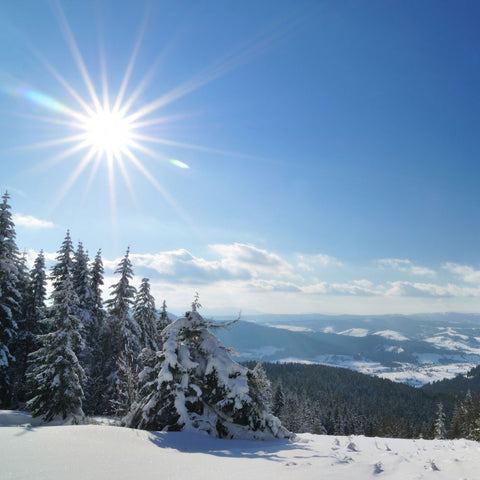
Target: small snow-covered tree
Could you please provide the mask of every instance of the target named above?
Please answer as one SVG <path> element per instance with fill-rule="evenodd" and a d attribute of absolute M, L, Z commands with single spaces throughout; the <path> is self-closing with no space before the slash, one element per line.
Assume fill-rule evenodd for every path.
<path fill-rule="evenodd" d="M 272 390 L 271 383 L 267 376 L 266 372 L 261 362 L 258 362 L 252 371 L 251 380 L 250 396 L 251 396 L 253 401 L 263 408 L 270 412 L 272 411 Z"/>
<path fill-rule="evenodd" d="M 136 372 L 138 357 L 140 353 L 140 330 L 136 322 L 131 315 L 131 311 L 134 301 L 136 290 L 130 283 L 133 277 L 132 265 L 129 256 L 129 248 L 114 273 L 121 275 L 119 281 L 112 286 L 111 298 L 105 302 L 107 307 L 108 313 L 103 334 L 109 343 L 106 348 L 107 357 L 105 362 L 107 370 L 105 395 L 110 405 L 106 413 L 112 413 L 116 415 L 124 415 L 127 411 L 135 398 L 136 390 Z"/>
<path fill-rule="evenodd" d="M 90 333 L 91 333 L 92 313 L 92 300 L 93 294 L 91 288 L 88 254 L 84 251 L 82 243 L 80 241 L 77 248 L 73 255 L 72 274 L 73 287 L 78 298 L 78 310 L 77 315 L 82 325 L 82 333 L 84 348 L 80 355 L 80 360 L 83 368 L 89 374 L 92 361 L 92 349 Z"/>
<path fill-rule="evenodd" d="M 223 346 L 210 330 L 220 326 L 204 318 L 196 311 L 191 311 L 172 323 L 163 330 L 163 350 L 152 357 L 140 375 L 140 387 L 139 398 L 123 421 L 129 426 L 141 429 L 178 431 L 183 430 L 199 430 L 214 436 L 230 438 L 257 438 L 290 437 L 290 433 L 282 427 L 280 421 L 270 413 L 259 392 L 258 375 L 253 371 L 235 362 L 230 358 L 228 350 Z M 199 308 L 198 296 L 191 307 Z"/>
<path fill-rule="evenodd" d="M 77 357 L 84 346 L 81 333 L 81 323 L 77 315 L 78 309 L 78 299 L 72 282 L 70 257 L 68 253 L 69 233 L 57 257 L 57 263 L 52 271 L 52 277 L 54 288 L 51 298 L 53 302 L 49 318 L 45 320 L 48 327 L 48 333 L 38 336 L 41 347 L 30 355 L 32 367 L 27 376 L 30 387 L 29 400 L 26 405 L 31 411 L 33 416 L 42 416 L 44 420 L 49 421 L 59 417 L 77 423 L 83 420 L 84 414 L 82 409 L 84 372 Z"/>
<path fill-rule="evenodd" d="M 159 347 L 160 348 L 162 344 L 162 331 L 170 324 L 170 320 L 168 316 L 167 309 L 166 301 L 164 300 L 163 299 L 162 307 L 158 318 L 157 331 L 157 343 Z"/>
<path fill-rule="evenodd" d="M 14 223 L 12 219 L 11 208 L 8 202 L 10 197 L 5 193 L 0 204 L 0 407 L 8 407 L 11 390 L 11 365 L 15 360 L 12 350 L 13 344 L 17 333 L 20 310 L 21 295 L 18 289 L 19 275 L 18 265 L 19 261 L 18 250 L 15 239 L 16 235 Z"/>
<path fill-rule="evenodd" d="M 108 340 L 102 334 L 104 331 L 105 311 L 103 307 L 102 291 L 102 287 L 104 283 L 104 269 L 100 249 L 96 255 L 90 271 L 90 288 L 91 296 L 89 300 L 90 324 L 86 334 L 90 347 L 91 359 L 85 392 L 85 411 L 88 413 L 104 413 L 107 409 L 105 405 L 106 400 L 103 394 L 105 387 L 107 374 L 105 370 L 106 354 L 105 347 L 109 344 Z"/>
<path fill-rule="evenodd" d="M 19 285 L 18 289 L 21 294 L 21 317 L 18 322 L 18 332 L 15 343 L 15 355 L 16 361 L 13 370 L 13 378 L 14 378 L 11 401 L 11 408 L 17 408 L 25 401 L 26 385 L 26 374 L 28 363 L 28 355 L 39 348 L 39 344 L 36 336 L 44 333 L 44 326 L 42 322 L 46 314 L 46 282 L 45 261 L 43 252 L 40 252 L 34 262 L 32 270 L 28 272 L 26 264 L 26 253 L 21 258 L 18 270 Z"/>
<path fill-rule="evenodd" d="M 72 277 L 73 267 L 73 260 L 74 250 L 69 230 L 67 230 L 66 235 L 59 250 L 58 250 L 56 259 L 57 263 L 52 267 L 51 277 L 54 288 L 61 287 L 66 279 Z"/>
<path fill-rule="evenodd" d="M 40 320 L 45 319 L 46 309 L 46 305 L 47 291 L 46 289 L 47 281 L 44 252 L 40 251 L 35 260 L 30 275 L 30 284 L 29 293 L 30 297 L 28 302 L 31 312 L 27 314 L 28 318 L 31 323 L 30 330 L 34 335 L 43 334 L 44 327 Z"/>
<path fill-rule="evenodd" d="M 281 382 L 278 382 L 274 389 L 272 401 L 272 412 L 275 416 L 280 417 L 283 409 L 285 405 L 285 396 Z"/>
<path fill-rule="evenodd" d="M 140 329 L 140 339 L 141 349 L 146 348 L 154 351 L 158 350 L 157 337 L 157 314 L 155 306 L 155 300 L 150 291 L 150 286 L 149 279 L 143 278 L 136 294 L 133 307 L 133 317 Z"/>
<path fill-rule="evenodd" d="M 445 415 L 443 405 L 440 401 L 437 406 L 437 414 L 435 422 L 434 431 L 434 438 L 437 439 L 444 439 L 446 438 Z"/>

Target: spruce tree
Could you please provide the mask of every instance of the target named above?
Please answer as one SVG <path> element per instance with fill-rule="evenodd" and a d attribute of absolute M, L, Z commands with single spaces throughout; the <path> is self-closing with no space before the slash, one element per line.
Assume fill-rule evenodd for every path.
<path fill-rule="evenodd" d="M 161 347 L 162 343 L 162 331 L 170 324 L 170 320 L 168 316 L 167 309 L 166 301 L 164 299 L 162 305 L 162 306 L 159 317 L 158 316 L 157 333 L 157 343 L 159 348 Z"/>
<path fill-rule="evenodd" d="M 85 379 L 84 371 L 79 362 L 78 357 L 83 348 L 83 341 L 81 333 L 82 327 L 81 322 L 77 315 L 78 309 L 78 299 L 72 281 L 71 243 L 68 231 L 57 257 L 57 263 L 52 270 L 52 281 L 54 288 L 51 296 L 52 304 L 50 315 L 45 321 L 49 332 L 39 336 L 41 347 L 30 355 L 32 367 L 27 376 L 30 388 L 29 399 L 27 406 L 31 411 L 33 416 L 42 416 L 46 422 L 58 417 L 77 423 L 82 421 L 84 416 L 82 408 L 83 393 L 82 384 Z"/>
<path fill-rule="evenodd" d="M 90 289 L 91 295 L 89 305 L 89 309 L 91 316 L 91 321 L 86 336 L 90 345 L 91 361 L 87 379 L 87 384 L 85 394 L 85 411 L 90 414 L 98 414 L 103 413 L 107 410 L 106 403 L 103 393 L 106 382 L 106 378 L 108 374 L 105 370 L 106 354 L 106 347 L 108 351 L 109 339 L 103 336 L 104 330 L 105 312 L 103 305 L 102 292 L 104 268 L 100 249 L 96 255 L 90 271 Z"/>
<path fill-rule="evenodd" d="M 106 372 L 107 370 L 105 397 L 108 401 L 107 413 L 118 415 L 124 415 L 128 410 L 136 395 L 136 371 L 138 359 L 140 352 L 140 330 L 136 322 L 131 315 L 131 311 L 134 301 L 136 290 L 130 283 L 133 277 L 133 272 L 131 262 L 129 258 L 129 248 L 114 273 L 121 275 L 119 281 L 112 286 L 111 298 L 106 303 L 108 313 L 104 333 L 109 342 L 106 348 Z"/>
<path fill-rule="evenodd" d="M 149 279 L 143 278 L 136 294 L 133 309 L 133 317 L 140 329 L 140 343 L 142 349 L 146 348 L 154 351 L 158 350 L 157 337 L 158 337 L 157 326 L 157 314 L 155 306 L 155 300 L 150 291 L 150 286 Z"/>
<path fill-rule="evenodd" d="M 71 279 L 73 270 L 73 260 L 74 250 L 69 230 L 67 230 L 66 235 L 57 254 L 56 260 L 57 262 L 52 269 L 51 276 L 54 289 L 61 286 L 67 278 Z"/>
<path fill-rule="evenodd" d="M 233 361 L 229 356 L 228 351 L 210 331 L 219 326 L 201 316 L 197 311 L 200 306 L 197 295 L 192 305 L 192 311 L 172 323 L 163 330 L 163 350 L 154 355 L 141 373 L 139 399 L 133 406 L 124 420 L 127 426 L 151 430 L 199 430 L 214 436 L 232 438 L 258 438 L 289 437 L 290 433 L 282 427 L 280 421 L 270 413 L 259 392 L 258 376 L 251 370 Z"/>
<path fill-rule="evenodd" d="M 0 407 L 6 408 L 10 400 L 12 381 L 11 376 L 12 364 L 15 360 L 12 349 L 17 333 L 18 325 L 17 323 L 21 315 L 21 296 L 18 289 L 19 281 L 19 258 L 17 246 L 15 240 L 16 236 L 14 223 L 12 219 L 11 208 L 8 202 L 10 197 L 6 192 L 2 197 L 2 202 L 0 206 Z"/>
<path fill-rule="evenodd" d="M 274 389 L 272 401 L 272 412 L 276 417 L 281 417 L 282 412 L 285 405 L 285 396 L 281 382 L 278 382 Z"/>
<path fill-rule="evenodd" d="M 267 412 L 272 412 L 272 389 L 270 380 L 269 380 L 261 362 L 258 362 L 253 369 L 251 377 L 251 384 L 250 395 L 254 403 L 258 404 L 259 408 L 264 408 Z"/>
<path fill-rule="evenodd" d="M 445 415 L 443 405 L 440 401 L 437 406 L 437 414 L 435 422 L 434 431 L 434 438 L 437 439 L 444 439 L 446 438 Z"/>
<path fill-rule="evenodd" d="M 84 348 L 80 354 L 79 358 L 82 366 L 89 377 L 92 363 L 92 340 L 91 336 L 92 330 L 92 300 L 93 294 L 91 288 L 88 254 L 84 251 L 82 243 L 79 241 L 77 249 L 73 255 L 72 260 L 72 276 L 73 286 L 78 299 L 78 309 L 77 314 L 82 326 L 82 333 Z"/>
<path fill-rule="evenodd" d="M 18 289 L 21 294 L 21 317 L 18 322 L 18 332 L 15 343 L 15 356 L 16 360 L 13 370 L 13 386 L 11 402 L 11 408 L 18 408 L 25 401 L 26 385 L 26 374 L 28 362 L 28 355 L 40 347 L 35 337 L 43 332 L 43 326 L 40 322 L 45 318 L 46 282 L 45 263 L 42 251 L 35 260 L 32 271 L 28 272 L 26 264 L 26 254 L 22 255 L 19 265 L 19 284 Z"/>

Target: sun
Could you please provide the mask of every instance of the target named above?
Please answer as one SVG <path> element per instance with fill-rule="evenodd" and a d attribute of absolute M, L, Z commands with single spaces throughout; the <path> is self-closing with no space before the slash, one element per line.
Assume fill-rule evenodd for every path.
<path fill-rule="evenodd" d="M 138 37 L 117 90 L 112 92 L 109 87 L 104 47 L 100 44 L 98 54 L 99 61 L 98 84 L 94 83 L 68 21 L 58 1 L 52 1 L 52 7 L 65 42 L 71 53 L 83 84 L 82 90 L 77 90 L 47 59 L 42 52 L 29 45 L 29 49 L 68 95 L 62 100 L 52 97 L 48 94 L 27 86 L 13 84 L 9 89 L 13 95 L 22 97 L 43 109 L 45 114 L 29 116 L 35 119 L 54 126 L 57 137 L 34 144 L 24 145 L 25 149 L 55 148 L 59 151 L 42 162 L 41 167 L 53 167 L 75 156 L 76 163 L 71 173 L 63 182 L 53 202 L 54 207 L 60 205 L 63 198 L 86 171 L 90 170 L 83 197 L 87 198 L 94 179 L 101 167 L 105 167 L 113 219 L 116 207 L 116 178 L 122 177 L 132 198 L 136 202 L 136 193 L 132 179 L 132 170 L 140 173 L 181 217 L 192 223 L 189 216 L 161 182 L 147 167 L 147 161 L 161 162 L 186 171 L 191 167 L 177 158 L 172 158 L 169 149 L 184 149 L 229 157 L 240 157 L 258 160 L 259 157 L 177 141 L 163 136 L 168 130 L 165 126 L 189 114 L 159 114 L 165 107 L 192 93 L 243 64 L 263 51 L 266 46 L 288 30 L 288 25 L 261 33 L 237 49 L 215 61 L 192 77 L 151 99 L 146 94 L 164 53 L 160 54 L 152 63 L 151 67 L 135 86 L 130 82 L 146 27 L 147 13 L 141 26 Z"/>
<path fill-rule="evenodd" d="M 123 154 L 132 144 L 134 134 L 134 130 L 132 124 L 127 117 L 117 111 L 113 111 L 106 107 L 94 111 L 87 117 L 82 126 L 85 132 L 84 137 L 85 144 L 93 150 L 95 154 L 102 156 L 117 158 Z"/>

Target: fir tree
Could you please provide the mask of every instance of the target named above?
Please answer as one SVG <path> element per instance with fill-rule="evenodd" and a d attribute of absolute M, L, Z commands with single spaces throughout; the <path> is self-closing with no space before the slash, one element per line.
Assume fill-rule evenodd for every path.
<path fill-rule="evenodd" d="M 445 415 L 443 405 L 440 401 L 437 406 L 437 413 L 434 430 L 434 438 L 437 439 L 444 439 L 446 438 Z"/>
<path fill-rule="evenodd" d="M 81 330 L 84 348 L 80 353 L 79 359 L 87 377 L 90 377 L 92 365 L 92 342 L 94 341 L 91 336 L 92 334 L 92 295 L 90 276 L 88 254 L 83 250 L 83 245 L 80 241 L 77 248 L 72 257 L 72 280 L 74 289 L 78 299 L 77 314 L 81 324 Z M 87 388 L 84 386 L 85 395 L 88 396 Z"/>
<path fill-rule="evenodd" d="M 272 391 L 271 384 L 263 367 L 261 362 L 258 362 L 252 371 L 250 395 L 254 403 L 257 404 L 259 408 L 262 408 L 271 413 L 272 407 Z"/>
<path fill-rule="evenodd" d="M 93 323 L 102 324 L 105 314 L 103 306 L 102 291 L 102 287 L 104 284 L 104 269 L 101 254 L 101 250 L 99 250 L 96 255 L 90 273 L 91 306 L 90 307 L 92 314 Z"/>
<path fill-rule="evenodd" d="M 16 237 L 15 228 L 11 213 L 11 208 L 8 202 L 10 197 L 7 192 L 2 196 L 3 201 L 0 205 L 0 407 L 8 407 L 11 390 L 11 366 L 15 359 L 12 350 L 13 343 L 17 334 L 18 322 L 20 316 L 20 308 L 21 297 L 18 289 L 19 279 L 18 263 L 19 259 L 15 238 Z"/>
<path fill-rule="evenodd" d="M 42 416 L 44 420 L 49 421 L 57 417 L 64 419 L 68 418 L 76 424 L 84 418 L 82 407 L 83 394 L 82 383 L 85 378 L 84 372 L 78 360 L 78 356 L 83 348 L 83 341 L 81 333 L 81 323 L 77 315 L 78 309 L 78 300 L 71 277 L 71 244 L 68 232 L 57 257 L 57 263 L 52 270 L 52 277 L 54 288 L 51 298 L 53 302 L 50 317 L 45 320 L 50 332 L 39 336 L 41 347 L 30 355 L 32 368 L 27 375 L 30 388 L 29 400 L 26 405 L 31 411 L 33 416 Z"/>
<path fill-rule="evenodd" d="M 29 290 L 30 296 L 28 304 L 31 311 L 28 315 L 28 317 L 31 322 L 30 330 L 34 336 L 42 333 L 44 328 L 41 320 L 45 317 L 46 309 L 46 305 L 45 303 L 47 295 L 46 287 L 47 281 L 46 275 L 45 258 L 42 250 L 40 252 L 34 262 L 33 268 L 30 273 L 30 288 Z"/>
<path fill-rule="evenodd" d="M 283 409 L 285 405 L 285 396 L 281 382 L 278 382 L 275 388 L 273 393 L 272 404 L 272 413 L 276 416 L 281 418 L 281 414 Z"/>
<path fill-rule="evenodd" d="M 478 434 L 477 432 L 478 426 L 477 422 L 480 417 L 480 394 L 472 394 L 471 391 L 468 391 L 463 401 L 456 405 L 453 415 L 451 424 L 452 428 L 452 436 L 455 438 L 460 438 L 475 439 Z"/>
<path fill-rule="evenodd" d="M 160 348 L 162 344 L 162 331 L 170 324 L 170 320 L 168 316 L 167 309 L 166 301 L 164 300 L 163 299 L 162 308 L 160 314 L 158 318 L 157 333 L 157 343 L 159 347 Z"/>
<path fill-rule="evenodd" d="M 79 307 L 78 308 L 78 316 L 83 326 L 84 339 L 86 344 L 85 347 L 87 351 L 83 355 L 88 359 L 90 352 L 90 346 L 87 341 L 87 333 L 90 329 L 91 324 L 92 306 L 92 300 L 93 294 L 91 289 L 91 285 L 88 254 L 84 251 L 82 243 L 80 241 L 78 247 L 73 255 L 72 270 L 72 276 L 73 286 L 78 298 Z"/>
<path fill-rule="evenodd" d="M 67 230 L 66 235 L 58 252 L 56 258 L 57 262 L 52 269 L 51 277 L 54 289 L 58 287 L 61 288 L 64 282 L 67 278 L 71 278 L 73 270 L 73 257 L 74 253 L 73 244 L 71 239 L 69 230 Z"/>
<path fill-rule="evenodd" d="M 188 312 L 163 330 L 163 350 L 154 355 L 141 373 L 139 400 L 132 407 L 124 422 L 131 427 L 152 430 L 200 430 L 217 437 L 256 438 L 287 437 L 291 435 L 281 425 L 280 421 L 269 412 L 259 391 L 259 376 L 249 369 L 231 360 L 227 350 L 209 330 L 219 326 L 207 320 L 198 313 L 199 304 L 197 295 L 192 306 L 195 311 Z"/>
<path fill-rule="evenodd" d="M 157 314 L 155 306 L 155 300 L 150 291 L 150 284 L 148 278 L 143 278 L 140 286 L 136 294 L 133 309 L 133 317 L 140 329 L 140 339 L 141 349 L 146 348 L 154 351 L 158 350 L 157 338 L 158 334 L 157 329 Z"/>
<path fill-rule="evenodd" d="M 136 290 L 130 283 L 133 277 L 133 272 L 131 262 L 129 258 L 129 248 L 115 271 L 120 277 L 119 281 L 111 287 L 112 289 L 111 297 L 106 303 L 108 314 L 104 332 L 109 343 L 106 349 L 106 367 L 107 373 L 105 394 L 109 404 L 107 413 L 112 413 L 116 415 L 123 415 L 127 412 L 135 397 L 136 391 L 136 372 L 138 357 L 140 353 L 140 330 L 136 322 L 131 315 L 131 311 L 134 301 Z"/>
<path fill-rule="evenodd" d="M 103 306 L 102 292 L 104 268 L 100 249 L 96 255 L 90 271 L 90 288 L 91 296 L 89 302 L 89 309 L 91 317 L 89 328 L 87 332 L 86 337 L 90 346 L 91 360 L 85 395 L 85 411 L 88 413 L 103 413 L 108 410 L 103 393 L 106 382 L 106 378 L 108 374 L 105 370 L 106 354 L 105 348 L 108 349 L 109 339 L 103 336 L 104 329 L 105 313 Z"/>
<path fill-rule="evenodd" d="M 11 408 L 18 408 L 20 403 L 25 402 L 25 375 L 27 367 L 27 362 L 28 354 L 34 350 L 34 333 L 33 331 L 35 318 L 32 318 L 33 310 L 30 275 L 27 268 L 26 259 L 26 252 L 19 258 L 18 267 L 18 282 L 17 289 L 20 295 L 19 309 L 20 315 L 17 322 L 18 326 L 17 334 L 12 346 L 16 360 L 10 369 L 13 382 L 10 404 Z"/>

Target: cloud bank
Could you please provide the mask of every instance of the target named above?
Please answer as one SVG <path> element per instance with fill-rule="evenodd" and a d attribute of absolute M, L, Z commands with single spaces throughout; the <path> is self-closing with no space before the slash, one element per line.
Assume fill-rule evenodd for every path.
<path fill-rule="evenodd" d="M 54 223 L 50 221 L 43 220 L 30 215 L 14 214 L 12 218 L 16 226 L 21 226 L 26 228 L 37 229 L 47 229 L 54 228 Z"/>
<path fill-rule="evenodd" d="M 313 254 L 295 254 L 289 257 L 251 244 L 241 243 L 208 245 L 201 256 L 186 249 L 167 250 L 154 253 L 130 253 L 135 275 L 134 284 L 138 285 L 142 276 L 150 279 L 153 293 L 159 303 L 165 299 L 174 306 L 188 304 L 189 300 L 195 291 L 207 296 L 220 308 L 230 306 L 234 308 L 270 312 L 284 312 L 389 313 L 428 311 L 480 311 L 480 272 L 471 266 L 445 262 L 438 269 L 417 265 L 406 259 L 382 258 L 366 265 L 352 265 L 323 253 Z M 108 286 L 115 282 L 114 270 L 121 258 L 103 260 L 106 270 L 105 294 L 109 294 Z M 47 260 L 52 264 L 56 254 L 46 253 Z M 420 276 L 427 277 L 429 281 L 417 281 Z M 34 259 L 34 252 L 29 252 L 29 258 Z"/>

